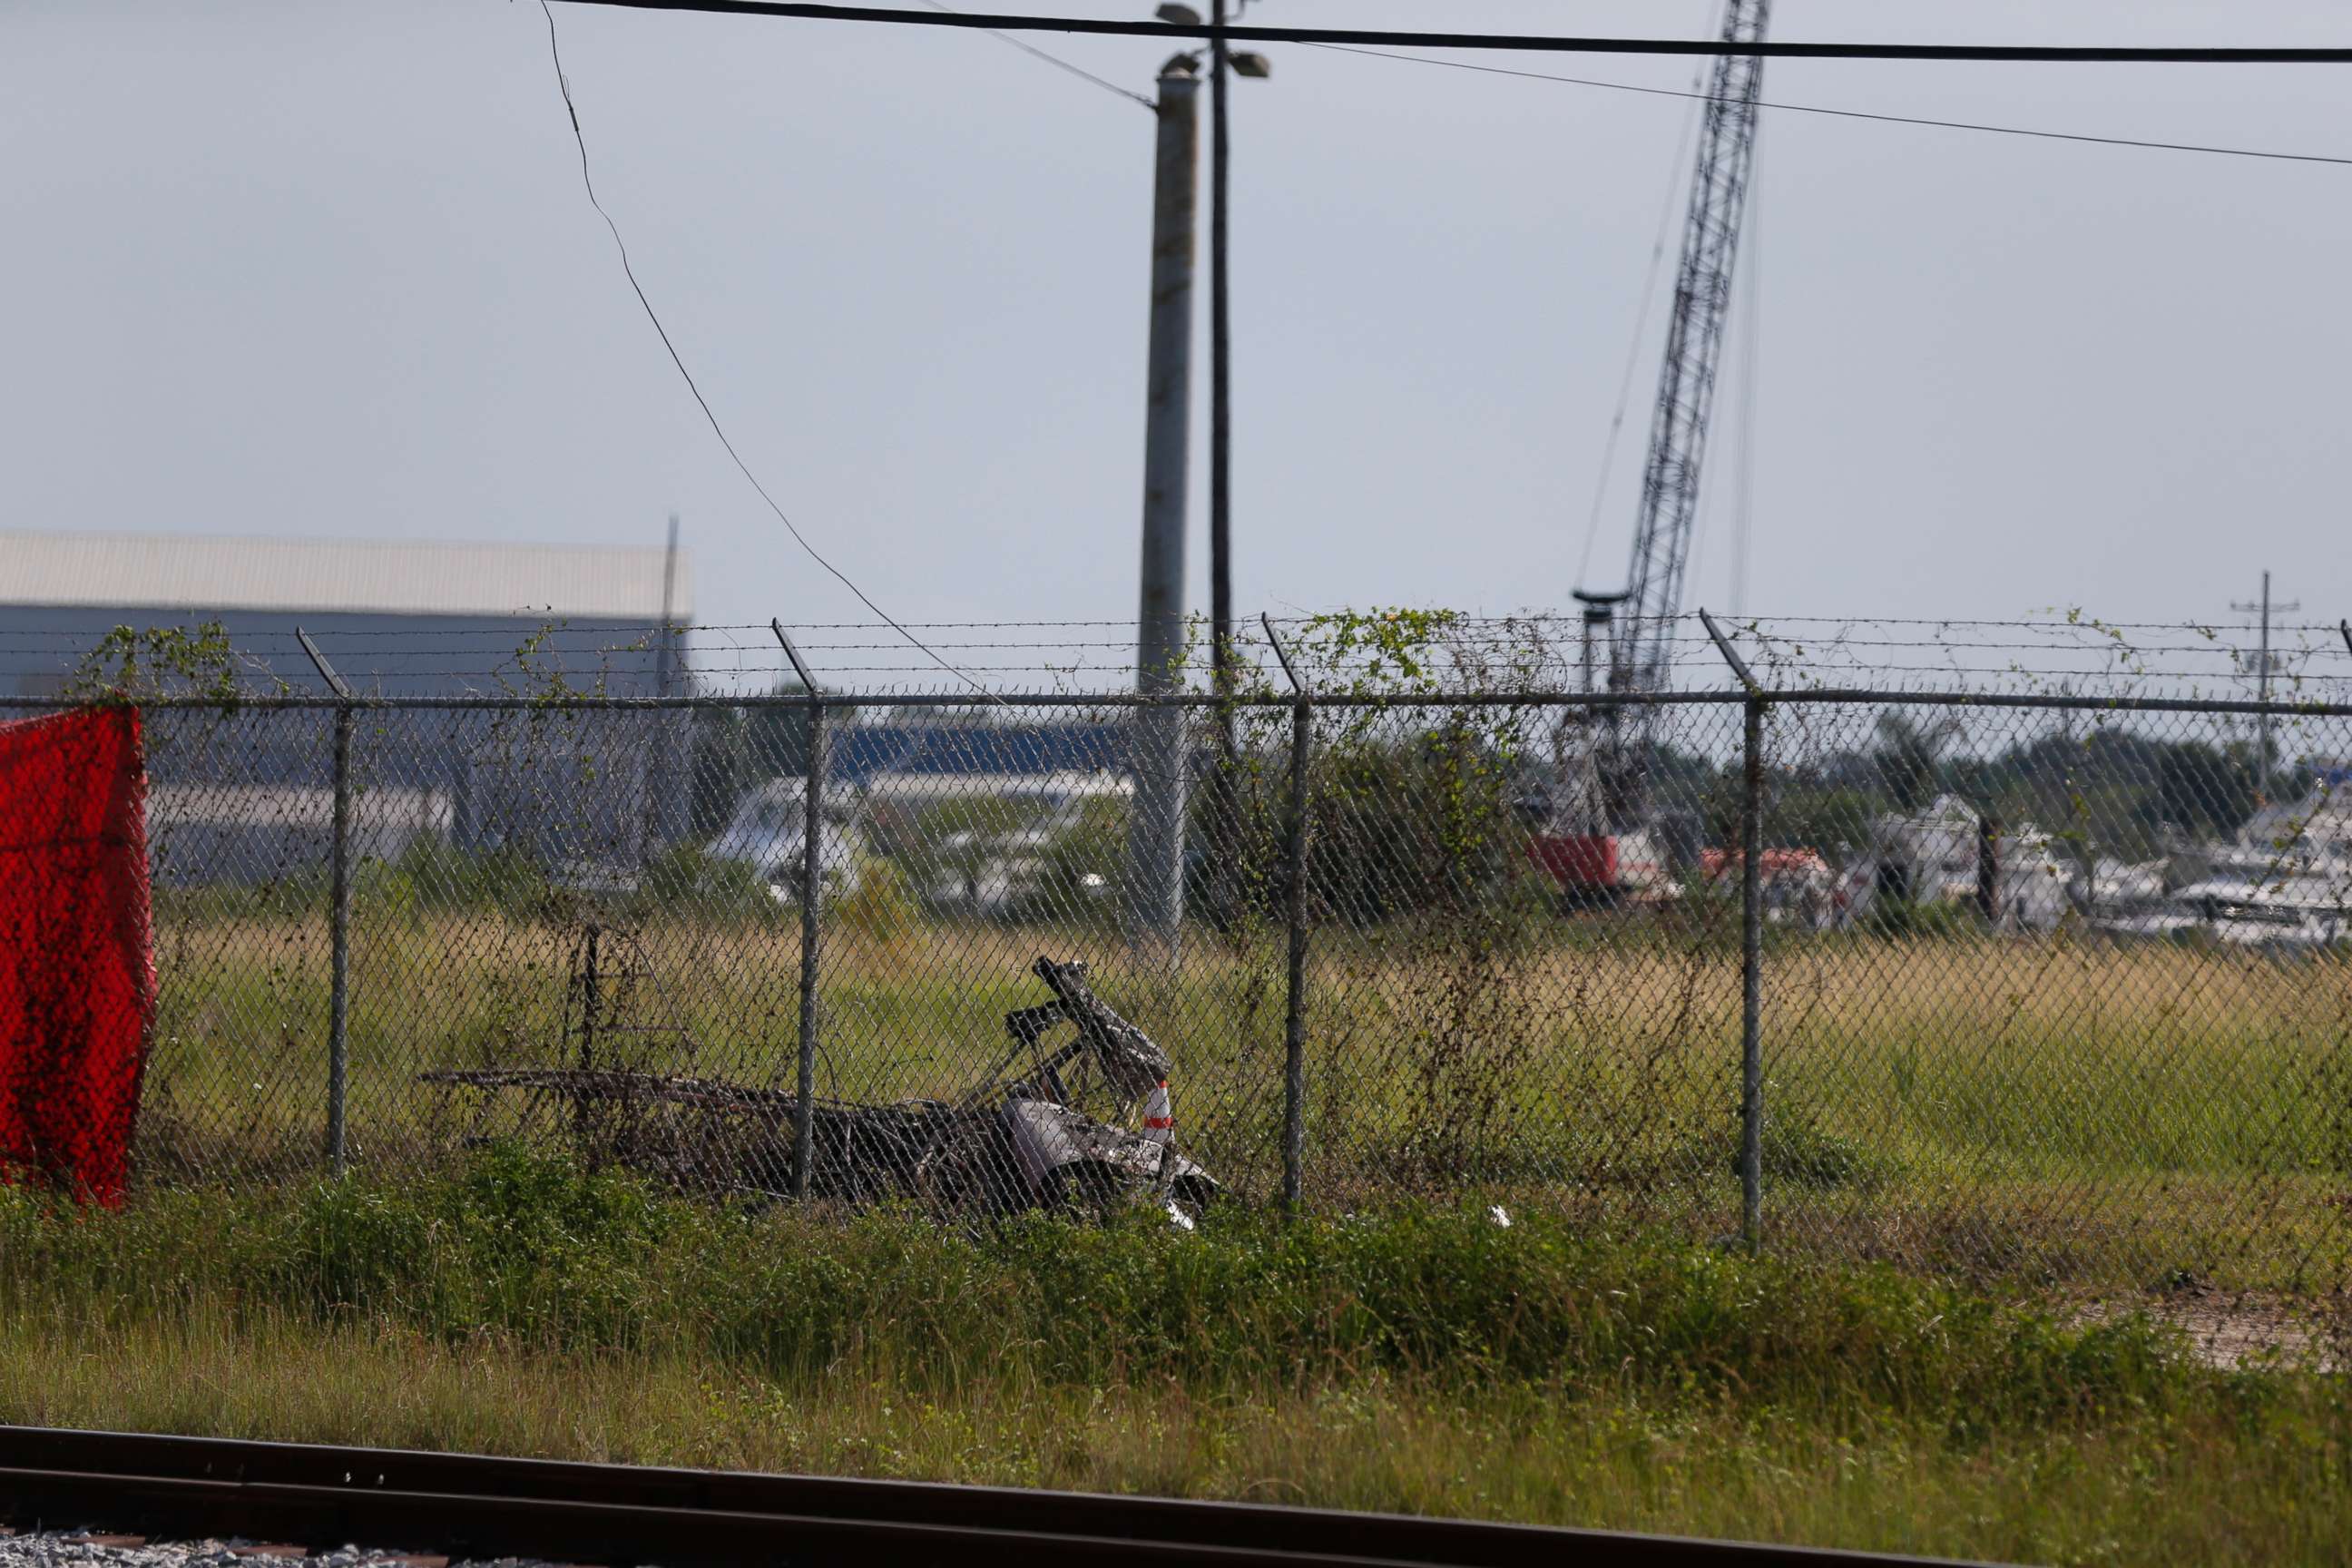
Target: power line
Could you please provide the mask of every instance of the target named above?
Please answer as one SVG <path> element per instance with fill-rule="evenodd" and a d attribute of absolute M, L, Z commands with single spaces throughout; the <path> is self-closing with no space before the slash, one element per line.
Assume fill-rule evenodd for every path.
<path fill-rule="evenodd" d="M 816 551 L 742 458 L 722 427 L 635 277 L 623 237 L 593 189 L 584 136 L 562 65 L 555 22 L 548 0 L 541 0 L 550 33 L 551 56 L 579 153 L 583 184 L 588 198 L 614 237 L 626 278 L 643 310 L 718 439 L 742 475 L 808 556 L 845 586 L 870 611 L 937 664 L 985 695 L 987 689 L 977 680 L 945 659 L 880 607 L 863 589 Z"/>
<path fill-rule="evenodd" d="M 1813 105 L 1758 100 L 1757 108 L 1787 112 L 2088 143 L 2273 160 L 2352 165 L 2352 157 L 2314 154 L 2075 133 L 2001 125 L 1854 110 Z M 1370 58 L 1652 96 L 1713 100 L 1715 95 L 1594 79 L 1578 78 L 1329 44 L 1313 44 L 1317 47 Z"/>
<path fill-rule="evenodd" d="M 1157 107 L 1153 100 L 1032 45 L 1001 29 L 984 29 L 990 37 L 1066 72 L 1137 103 L 1155 112 Z M 935 9 L 949 16 L 961 15 L 938 0 L 924 0 Z"/>
<path fill-rule="evenodd" d="M 1660 55 L 1740 55 L 1772 58 L 2038 63 L 2352 64 L 2352 47 L 2085 46 L 2044 46 L 1745 41 L 1297 27 L 1175 23 L 1009 14 L 940 14 L 906 9 L 807 3 L 803 0 L 566 0 L 572 3 L 650 10 L 912 26 L 971 27 L 985 31 L 1040 31 L 1169 38 L 1224 38 L 1228 41 L 1539 52 Z"/>

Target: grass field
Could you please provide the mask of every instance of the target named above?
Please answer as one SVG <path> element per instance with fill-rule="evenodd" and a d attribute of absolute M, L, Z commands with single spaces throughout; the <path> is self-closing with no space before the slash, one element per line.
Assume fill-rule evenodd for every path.
<path fill-rule="evenodd" d="M 2352 1531 L 2352 1416 L 2331 1376 L 2284 1365 L 2227 1373 L 2199 1364 L 2162 1326 L 2130 1315 L 2087 1324 L 1882 1268 L 1755 1259 L 1659 1237 L 1609 1240 L 1539 1214 L 1501 1229 L 1474 1212 L 1427 1211 L 1285 1226 L 1236 1210 L 1184 1237 L 1153 1226 L 1028 1223 L 975 1238 L 893 1213 L 850 1219 L 715 1208 L 510 1152 L 473 1154 L 438 1176 L 152 1194 L 121 1213 L 74 1214 L 23 1191 L 0 1191 L 0 1420 L 1104 1489 L 1439 1512 L 2059 1563 L 2335 1563 Z"/>
<path fill-rule="evenodd" d="M 1993 1277 L 2126 1288 L 2182 1281 L 2317 1296 L 2345 1286 L 2352 1241 L 2352 965 L 2055 938 L 1880 940 L 1772 931 L 1765 962 L 1766 1229 L 1775 1244 Z M 1712 1237 L 1738 1219 L 1738 961 L 1720 922 L 1551 921 L 1486 942 L 1449 931 L 1320 932 L 1310 974 L 1307 1173 L 1310 1198 L 1327 1207 L 1478 1193 L 1619 1226 L 1671 1223 Z M 1284 995 L 1276 944 L 1197 936 L 1175 973 L 1141 974 L 1103 929 L 949 925 L 894 919 L 837 921 L 824 954 L 820 1090 L 858 1100 L 953 1094 L 1005 1048 L 1002 1015 L 1043 997 L 1026 965 L 1040 952 L 1093 960 L 1108 996 L 1172 1051 L 1181 1136 L 1244 1197 L 1276 1187 Z M 188 904 L 160 921 L 161 1016 L 141 1135 L 147 1178 L 285 1175 L 316 1168 L 324 1103 L 327 949 L 320 921 Z M 351 1121 L 359 1162 L 402 1169 L 502 1125 L 470 1098 L 415 1082 L 425 1068 L 564 1063 L 566 1006 L 578 1018 L 577 931 L 537 919 L 362 901 L 354 949 Z M 789 1085 L 796 1049 L 797 924 L 788 911 L 656 920 L 640 930 L 645 973 L 607 936 L 601 983 L 604 1018 L 651 1032 L 607 1035 L 600 1060 Z"/>

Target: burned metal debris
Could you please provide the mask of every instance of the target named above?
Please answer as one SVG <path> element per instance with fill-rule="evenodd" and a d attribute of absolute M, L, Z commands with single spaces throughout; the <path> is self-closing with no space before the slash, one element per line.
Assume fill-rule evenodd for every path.
<path fill-rule="evenodd" d="M 951 1100 L 915 1100 L 883 1105 L 813 1100 L 810 1195 L 857 1205 L 911 1199 L 940 1217 L 969 1222 L 1038 1209 L 1099 1210 L 1130 1199 L 1167 1207 L 1187 1221 L 1218 1193 L 1218 1184 L 1166 1140 L 1118 1123 L 1165 1086 L 1172 1063 L 1150 1037 L 1093 994 L 1084 964 L 1038 958 L 1032 968 L 1053 999 L 1005 1016 L 1013 1047 L 977 1082 Z M 614 1164 L 706 1195 L 781 1197 L 792 1191 L 797 1099 L 791 1092 L 712 1079 L 587 1066 L 437 1070 L 419 1077 L 470 1100 L 471 1139 L 567 1139 L 590 1165 Z M 1072 1037 L 1054 1046 L 1047 1037 L 1066 1024 Z"/>

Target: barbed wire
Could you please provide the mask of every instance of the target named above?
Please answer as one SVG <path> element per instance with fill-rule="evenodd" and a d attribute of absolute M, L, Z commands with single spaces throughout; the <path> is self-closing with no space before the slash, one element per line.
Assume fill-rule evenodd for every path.
<path fill-rule="evenodd" d="M 2060 693 L 2223 699 L 2336 697 L 2352 677 L 2352 645 L 2328 622 L 2273 623 L 2265 673 L 2257 628 L 2176 621 L 2108 621 L 2060 610 L 2042 618 L 1750 616 L 1724 630 L 1769 686 L 1788 689 Z M 1733 679 L 1713 638 L 1696 616 L 1629 618 L 1595 629 L 1580 616 L 1542 611 L 1507 616 L 1386 609 L 1333 616 L 1294 613 L 1234 628 L 1233 646 L 1241 680 L 1256 689 L 1286 689 L 1276 638 L 1325 694 L 1519 693 L 1612 690 L 1612 638 L 1634 637 L 1663 658 L 1666 690 L 1717 691 Z M 745 623 L 572 625 L 556 619 L 540 626 L 309 628 L 310 636 L 348 680 L 386 690 L 598 689 L 615 695 L 677 694 L 751 697 L 797 685 L 798 678 L 769 626 Z M 1129 622 L 1103 619 L 914 622 L 992 690 L 1112 695 L 1134 689 L 1138 669 Z M 896 628 L 871 622 L 831 622 L 793 627 L 799 654 L 829 691 L 892 688 L 900 695 L 950 689 L 934 667 L 888 656 L 908 648 Z M 88 674 L 89 661 L 129 652 L 110 638 L 68 628 L 11 628 L 0 634 L 0 668 L 26 696 Z M 314 688 L 318 679 L 292 629 L 284 626 L 230 633 L 235 681 L 254 690 Z M 1176 673 L 1187 687 L 1208 688 L 1207 629 L 1196 617 Z"/>
<path fill-rule="evenodd" d="M 1764 614 L 1723 620 L 1726 632 L 1736 636 L 1753 628 L 1804 626 L 2011 629 L 2021 632 L 2104 635 L 2135 631 L 2199 632 L 2212 637 L 2242 628 L 2236 621 L 2064 619 Z M 519 636 L 657 634 L 667 630 L 683 636 L 740 633 L 765 643 L 773 635 L 769 623 L 582 619 L 556 616 L 533 623 L 535 611 L 525 605 L 512 625 L 491 626 L 372 626 L 365 628 L 305 627 L 313 638 L 341 637 L 513 639 Z M 1511 626 L 1577 628 L 1583 623 L 1578 613 L 1549 610 L 1492 616 L 1423 609 L 1411 612 L 1447 626 L 1467 630 Z M 926 630 L 982 629 L 1033 632 L 1135 627 L 1132 619 L 907 620 L 899 624 Z M 1682 627 L 1689 642 L 1708 640 L 1696 612 L 1666 616 L 1618 616 L 1614 626 Z M 1391 611 L 1271 615 L 1277 628 L 1379 620 Z M 87 628 L 8 627 L 0 637 L 87 643 L 92 637 Z M 867 622 L 785 622 L 786 631 L 881 633 L 886 623 Z M 2337 622 L 2273 620 L 2272 632 L 2339 637 Z M 289 628 L 235 629 L 238 640 L 264 638 L 292 642 L 298 634 Z M 1254 616 L 1233 629 L 1234 641 L 1264 643 Z M 230 617 L 193 614 L 172 619 L 172 625 L 201 624 Z"/>

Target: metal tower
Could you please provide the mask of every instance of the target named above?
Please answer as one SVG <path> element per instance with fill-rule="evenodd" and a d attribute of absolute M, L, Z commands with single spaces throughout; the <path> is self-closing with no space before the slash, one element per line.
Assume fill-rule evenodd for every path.
<path fill-rule="evenodd" d="M 1621 626 L 1612 639 L 1612 684 L 1621 689 L 1655 689 L 1664 684 L 1670 650 L 1667 622 L 1680 611 L 1704 453 L 1753 157 L 1763 61 L 1753 55 L 1726 54 L 1715 61 L 1680 254 L 1672 317 L 1654 416 Z M 1761 42 L 1767 28 L 1770 0 L 1727 0 L 1720 37 L 1728 43 Z"/>

